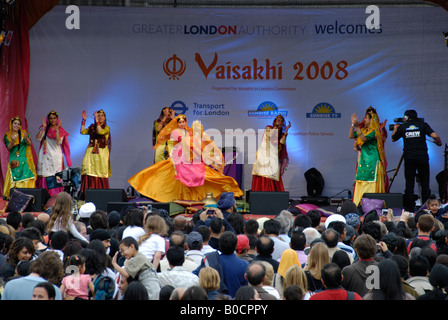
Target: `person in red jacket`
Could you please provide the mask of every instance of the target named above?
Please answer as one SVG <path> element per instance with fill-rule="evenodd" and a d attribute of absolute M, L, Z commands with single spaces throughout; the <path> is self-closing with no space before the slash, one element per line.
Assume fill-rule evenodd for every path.
<path fill-rule="evenodd" d="M 340 267 L 334 263 L 330 263 L 323 266 L 321 273 L 321 280 L 325 289 L 323 291 L 317 292 L 310 297 L 310 300 L 362 300 L 362 297 L 358 293 L 346 290 L 341 286 L 342 282 L 342 273 Z"/>

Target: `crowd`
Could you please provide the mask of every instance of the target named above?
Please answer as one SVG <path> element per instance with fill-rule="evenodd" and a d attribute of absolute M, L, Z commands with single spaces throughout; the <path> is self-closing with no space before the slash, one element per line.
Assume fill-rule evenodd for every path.
<path fill-rule="evenodd" d="M 432 213 L 445 210 L 445 206 L 439 204 L 438 210 L 420 210 L 414 214 L 403 210 L 400 216 L 394 217 L 392 209 L 383 217 L 374 210 L 359 214 L 355 205 L 325 218 L 317 210 L 310 210 L 307 214 L 283 210 L 273 218 L 245 219 L 236 209 L 234 193 L 222 193 L 217 205 L 201 209 L 191 217 L 180 215 L 171 217 L 166 210 L 129 207 L 107 213 L 96 209 L 95 204 L 89 202 L 81 205 L 77 219 L 71 214 L 73 203 L 67 193 L 60 192 L 50 213 L 41 213 L 36 217 L 29 213 L 10 212 L 0 225 L 0 272 L 2 300 L 225 300 L 426 300 L 445 299 L 448 285 L 448 255 L 447 234 L 444 224 Z"/>

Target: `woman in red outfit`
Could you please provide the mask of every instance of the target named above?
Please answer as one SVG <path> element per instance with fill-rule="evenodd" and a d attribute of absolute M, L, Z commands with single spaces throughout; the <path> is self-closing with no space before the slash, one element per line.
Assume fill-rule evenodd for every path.
<path fill-rule="evenodd" d="M 278 115 L 274 120 L 272 125 L 266 126 L 261 145 L 257 151 L 255 161 L 252 172 L 253 177 L 251 191 L 284 191 L 282 176 L 288 164 L 289 160 L 286 145 L 286 139 L 291 123 L 286 126 L 284 117 L 282 115 Z"/>

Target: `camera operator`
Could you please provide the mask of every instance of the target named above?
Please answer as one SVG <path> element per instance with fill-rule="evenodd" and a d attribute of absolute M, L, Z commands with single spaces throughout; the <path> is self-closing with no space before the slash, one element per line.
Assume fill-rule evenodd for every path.
<path fill-rule="evenodd" d="M 439 136 L 423 119 L 418 119 L 416 110 L 407 110 L 404 115 L 404 121 L 402 125 L 395 124 L 391 139 L 394 142 L 403 137 L 403 154 L 406 184 L 404 198 L 404 210 L 411 212 L 415 212 L 415 207 L 414 192 L 415 178 L 417 173 L 421 186 L 421 199 L 422 205 L 428 199 L 431 193 L 429 183 L 430 172 L 429 165 L 429 159 L 427 151 L 426 136 L 430 136 L 438 146 L 443 145 Z"/>

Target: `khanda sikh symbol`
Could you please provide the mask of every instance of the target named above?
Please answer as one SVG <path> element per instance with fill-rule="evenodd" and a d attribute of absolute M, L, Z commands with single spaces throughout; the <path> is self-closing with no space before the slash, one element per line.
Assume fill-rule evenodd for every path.
<path fill-rule="evenodd" d="M 164 61 L 163 66 L 164 72 L 168 75 L 170 80 L 179 80 L 179 77 L 184 73 L 186 69 L 186 65 L 185 61 L 180 59 L 175 53 L 172 57 Z"/>

